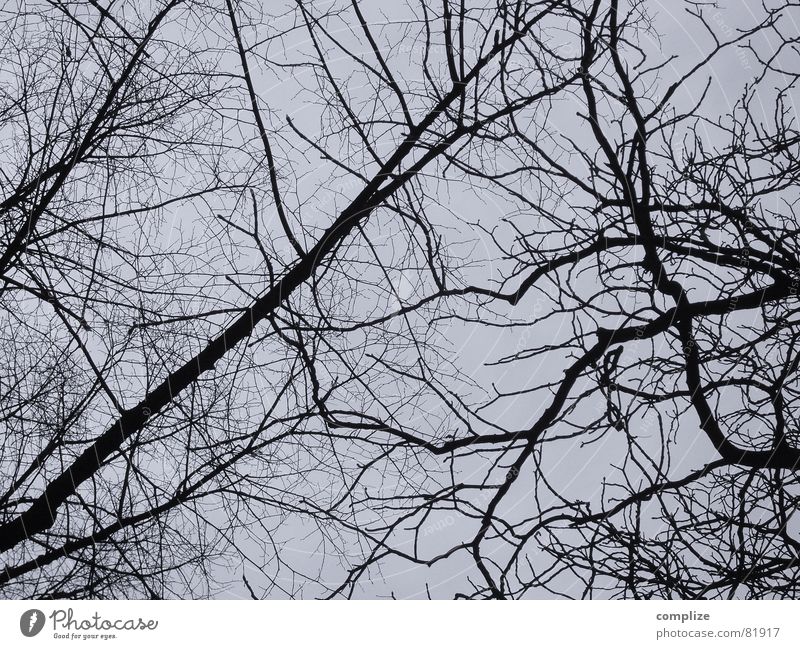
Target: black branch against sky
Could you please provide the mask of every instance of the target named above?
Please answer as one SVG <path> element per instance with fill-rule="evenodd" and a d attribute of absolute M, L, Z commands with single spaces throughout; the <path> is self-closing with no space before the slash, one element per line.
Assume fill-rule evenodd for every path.
<path fill-rule="evenodd" d="M 800 4 L 621 0 L 335 2 L 232 0 L 16 1 L 0 9 L 0 338 L 0 594 L 5 597 L 795 598 L 800 558 L 800 246 L 798 240 L 800 141 L 796 112 Z"/>

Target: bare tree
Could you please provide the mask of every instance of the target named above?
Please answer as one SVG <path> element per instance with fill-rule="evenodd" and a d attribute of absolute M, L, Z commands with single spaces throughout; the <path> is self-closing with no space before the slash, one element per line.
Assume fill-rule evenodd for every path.
<path fill-rule="evenodd" d="M 664 13 L 637 1 L 415 2 L 392 8 L 349 0 L 321 8 L 299 0 L 279 10 L 256 2 L 151 1 L 8 3 L 2 14 L 3 233 L 0 254 L 3 353 L 0 476 L 0 582 L 7 597 L 195 597 L 245 591 L 252 596 L 364 596 L 405 570 L 413 583 L 400 595 L 478 597 L 793 597 L 796 578 L 795 476 L 800 450 L 794 419 L 797 274 L 794 207 L 799 140 L 792 114 L 795 2 L 761 6 L 742 26 L 706 3 L 685 2 L 680 15 L 694 24 L 699 54 L 670 57 L 658 39 Z M 749 78 L 733 90 L 713 75 L 716 63 L 748 66 Z M 719 95 L 736 99 L 719 111 Z"/>

